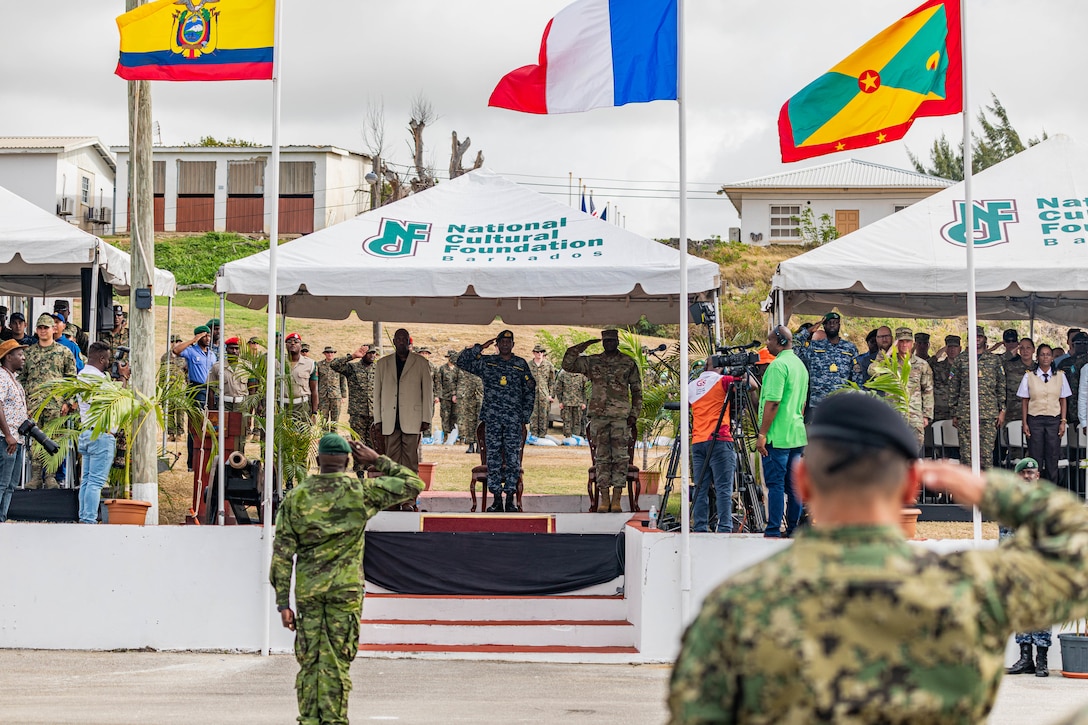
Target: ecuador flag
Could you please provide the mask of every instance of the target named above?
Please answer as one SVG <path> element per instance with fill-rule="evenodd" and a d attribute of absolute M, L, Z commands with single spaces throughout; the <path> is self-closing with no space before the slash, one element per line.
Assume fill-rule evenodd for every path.
<path fill-rule="evenodd" d="M 223 80 L 267 80 L 272 78 L 274 35 L 275 0 L 155 0 L 116 18 L 120 34 L 120 57 L 115 73 L 126 80 L 214 81 Z"/>
<path fill-rule="evenodd" d="M 917 117 L 948 115 L 962 111 L 962 63 L 960 29 L 960 0 L 930 0 L 882 32 L 783 104 L 779 118 L 780 147 L 783 161 L 790 162 L 834 152 L 871 146 L 901 139 Z"/>

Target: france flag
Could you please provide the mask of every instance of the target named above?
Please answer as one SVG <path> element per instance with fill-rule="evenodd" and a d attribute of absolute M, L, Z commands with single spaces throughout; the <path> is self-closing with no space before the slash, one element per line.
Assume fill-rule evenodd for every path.
<path fill-rule="evenodd" d="M 595 108 L 677 98 L 677 0 L 578 0 L 559 12 L 546 26 L 541 44 L 538 64 L 521 67 L 504 76 L 493 91 L 488 105 L 528 113 L 546 114 L 580 112 Z"/>

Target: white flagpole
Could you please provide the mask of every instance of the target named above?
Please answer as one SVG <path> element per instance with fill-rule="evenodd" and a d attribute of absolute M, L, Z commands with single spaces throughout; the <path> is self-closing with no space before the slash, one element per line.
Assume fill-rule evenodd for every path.
<path fill-rule="evenodd" d="M 273 93 L 272 149 L 269 177 L 273 200 L 271 213 L 269 247 L 269 282 L 266 339 L 266 374 L 264 448 L 264 485 L 262 506 L 263 516 L 262 536 L 264 540 L 263 565 L 258 574 L 265 591 L 265 603 L 263 614 L 263 633 L 262 656 L 269 656 L 270 647 L 271 611 L 274 605 L 273 590 L 267 579 L 272 557 L 274 530 L 272 515 L 273 471 L 272 463 L 274 459 L 275 385 L 278 360 L 275 342 L 276 324 L 279 188 L 279 129 L 281 110 L 281 97 L 280 74 L 282 65 L 280 56 L 282 19 L 281 5 L 286 0 L 275 0 L 272 85 Z"/>
<path fill-rule="evenodd" d="M 689 489 L 689 450 L 690 452 L 687 377 L 689 368 L 688 345 L 687 207 L 687 159 L 684 55 L 684 0 L 677 0 L 677 83 L 679 162 L 679 222 L 680 326 L 679 331 L 680 347 L 679 377 L 681 457 L 681 530 L 680 551 L 681 565 L 680 578 L 682 627 L 688 623 L 691 607 L 692 574 L 690 540 Z"/>
<path fill-rule="evenodd" d="M 974 223 L 972 187 L 972 153 L 968 96 L 967 32 L 966 0 L 961 1 L 961 52 L 963 120 L 963 166 L 965 203 L 964 208 L 964 233 L 966 245 L 968 338 L 974 340 L 977 323 L 976 290 L 974 259 Z M 979 354 L 985 354 L 985 350 L 975 351 L 972 345 L 969 365 L 971 466 L 974 473 L 980 473 L 981 455 L 992 455 L 992 451 L 980 451 L 979 376 Z M 973 509 L 973 537 L 976 544 L 981 541 L 982 530 L 980 510 L 976 505 Z"/>

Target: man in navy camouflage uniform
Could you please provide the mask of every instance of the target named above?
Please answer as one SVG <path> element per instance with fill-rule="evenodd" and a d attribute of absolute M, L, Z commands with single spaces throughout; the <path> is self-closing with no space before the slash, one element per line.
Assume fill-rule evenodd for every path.
<path fill-rule="evenodd" d="M 494 502 L 486 511 L 517 512 L 516 490 L 521 468 L 522 439 L 532 414 L 536 398 L 536 382 L 525 359 L 512 354 L 514 340 L 511 330 L 503 330 L 497 337 L 463 350 L 455 362 L 459 368 L 480 377 L 483 382 L 484 396 L 479 418 L 484 424 L 488 490 L 494 495 Z M 481 354 L 493 344 L 497 344 L 498 354 L 490 355 Z M 505 508 L 502 502 L 502 492 L 506 493 Z"/>
<path fill-rule="evenodd" d="M 860 371 L 857 360 L 858 352 L 856 345 L 840 337 L 841 318 L 837 312 L 828 312 L 823 318 L 806 329 L 802 328 L 794 338 L 794 351 L 808 369 L 810 399 L 807 407 L 808 415 L 829 395 L 857 377 Z M 813 335 L 821 326 L 826 335 L 826 339 L 813 339 Z"/>

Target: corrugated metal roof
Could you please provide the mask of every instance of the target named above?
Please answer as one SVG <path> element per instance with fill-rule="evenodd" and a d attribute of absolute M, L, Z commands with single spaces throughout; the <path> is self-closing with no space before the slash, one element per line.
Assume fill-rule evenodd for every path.
<path fill-rule="evenodd" d="M 45 137 L 0 137 L 0 153 L 38 152 L 45 153 L 51 152 L 60 153 L 66 153 L 86 147 L 92 147 L 112 170 L 116 171 L 116 160 L 110 151 L 97 137 L 49 136 Z"/>
<path fill-rule="evenodd" d="M 854 159 L 840 161 L 751 179 L 723 185 L 722 190 L 761 188 L 903 188 L 946 188 L 957 182 L 916 172 Z"/>

